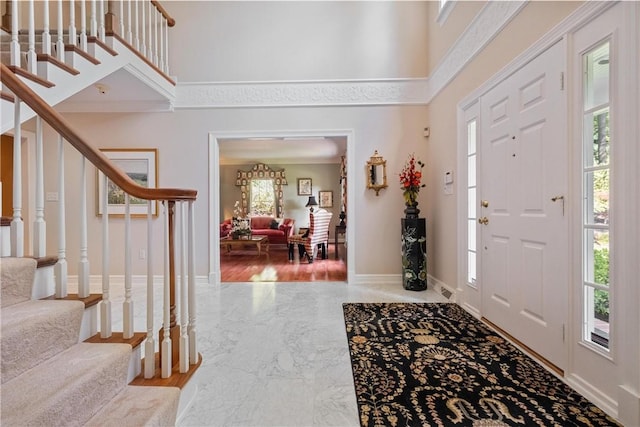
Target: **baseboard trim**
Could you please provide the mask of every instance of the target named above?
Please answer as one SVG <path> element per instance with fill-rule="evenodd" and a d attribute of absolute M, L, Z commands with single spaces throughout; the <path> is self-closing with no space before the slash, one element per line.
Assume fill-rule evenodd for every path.
<path fill-rule="evenodd" d="M 574 374 L 569 374 L 564 377 L 565 382 L 575 390 L 592 402 L 609 415 L 617 419 L 618 419 L 618 405 L 616 401 L 607 395 L 601 392 L 597 387 L 586 381 L 578 375 Z"/>
<path fill-rule="evenodd" d="M 435 290 L 436 292 L 440 294 L 446 298 L 451 302 L 458 302 L 457 294 L 455 288 L 452 287 L 441 281 L 428 273 L 427 281 L 428 279 L 428 286 Z"/>

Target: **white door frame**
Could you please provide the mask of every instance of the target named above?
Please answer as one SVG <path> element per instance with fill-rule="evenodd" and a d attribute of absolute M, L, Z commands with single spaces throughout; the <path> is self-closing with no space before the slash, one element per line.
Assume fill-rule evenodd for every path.
<path fill-rule="evenodd" d="M 220 163 L 219 144 L 221 139 L 243 139 L 261 137 L 267 138 L 272 137 L 300 138 L 319 137 L 345 137 L 347 141 L 347 176 L 355 177 L 355 138 L 353 130 L 344 130 L 329 129 L 325 130 L 301 131 L 282 130 L 278 131 L 211 131 L 208 136 L 209 152 L 209 164 L 208 191 L 209 207 L 208 211 L 209 239 L 209 284 L 217 284 L 221 283 L 219 239 L 220 209 L 220 187 L 219 183 L 220 169 Z M 347 265 L 347 284 L 355 282 L 355 267 L 354 263 L 356 250 L 355 227 L 347 227 L 347 260 L 351 260 Z M 352 201 L 355 200 L 354 184 L 347 185 L 347 218 L 355 218 L 355 207 Z"/>

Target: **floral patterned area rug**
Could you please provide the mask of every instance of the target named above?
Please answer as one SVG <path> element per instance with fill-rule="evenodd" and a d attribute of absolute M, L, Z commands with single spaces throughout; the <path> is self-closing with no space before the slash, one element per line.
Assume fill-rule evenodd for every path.
<path fill-rule="evenodd" d="M 619 426 L 617 422 L 481 322 L 454 303 L 344 303 L 343 307 L 361 426 Z"/>

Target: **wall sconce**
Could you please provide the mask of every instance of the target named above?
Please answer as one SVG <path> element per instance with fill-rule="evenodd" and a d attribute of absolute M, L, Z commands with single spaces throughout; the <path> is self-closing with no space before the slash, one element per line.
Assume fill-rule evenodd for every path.
<path fill-rule="evenodd" d="M 314 208 L 313 207 L 318 205 L 315 196 L 309 196 L 307 204 L 304 206 L 310 208 L 310 212 L 314 212 Z"/>
<path fill-rule="evenodd" d="M 374 189 L 377 197 L 380 190 L 388 187 L 387 183 L 386 168 L 386 160 L 375 150 L 374 154 L 367 162 L 366 173 L 367 171 L 367 189 Z"/>

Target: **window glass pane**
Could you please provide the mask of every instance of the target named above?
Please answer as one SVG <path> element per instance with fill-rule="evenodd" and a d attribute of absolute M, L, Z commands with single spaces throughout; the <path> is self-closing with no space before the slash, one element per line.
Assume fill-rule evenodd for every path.
<path fill-rule="evenodd" d="M 474 252 L 468 252 L 468 257 L 467 278 L 467 282 L 475 286 L 476 282 L 476 253 Z"/>
<path fill-rule="evenodd" d="M 275 215 L 275 195 L 273 183 L 272 179 L 251 179 L 250 196 L 250 211 L 252 215 Z"/>
<path fill-rule="evenodd" d="M 476 157 L 477 156 L 473 155 L 468 157 L 468 187 L 475 187 L 476 185 Z"/>
<path fill-rule="evenodd" d="M 468 126 L 467 132 L 468 144 L 468 155 L 474 154 L 476 151 L 476 121 L 474 120 L 470 122 L 469 121 Z"/>
<path fill-rule="evenodd" d="M 610 295 L 608 291 L 587 287 L 585 294 L 585 306 L 589 308 L 586 312 L 587 316 L 585 320 L 585 339 L 600 345 L 608 349 L 609 347 L 609 313 L 609 297 Z"/>
<path fill-rule="evenodd" d="M 606 42 L 592 50 L 583 57 L 585 77 L 584 82 L 584 109 L 588 110 L 598 105 L 601 105 L 609 102 L 609 62 L 610 58 L 609 53 L 609 42 Z"/>
<path fill-rule="evenodd" d="M 476 190 L 475 188 L 471 188 L 469 189 L 468 190 L 468 218 L 475 218 L 476 216 Z"/>
<path fill-rule="evenodd" d="M 468 249 L 471 250 L 475 251 L 476 249 L 476 220 L 469 220 L 468 223 Z"/>
<path fill-rule="evenodd" d="M 610 141 L 609 128 L 609 109 L 608 107 L 593 113 L 585 115 L 584 132 L 584 143 L 585 167 L 596 166 L 600 166 L 609 164 Z"/>
<path fill-rule="evenodd" d="M 610 186 L 608 169 L 585 173 L 585 204 L 585 223 L 590 224 L 609 224 L 609 190 Z"/>
<path fill-rule="evenodd" d="M 609 252 L 609 232 L 605 230 L 586 229 L 585 232 L 585 254 L 584 258 L 585 270 L 585 281 L 605 285 L 609 285 L 609 272 L 610 274 L 609 261 L 610 257 Z"/>

